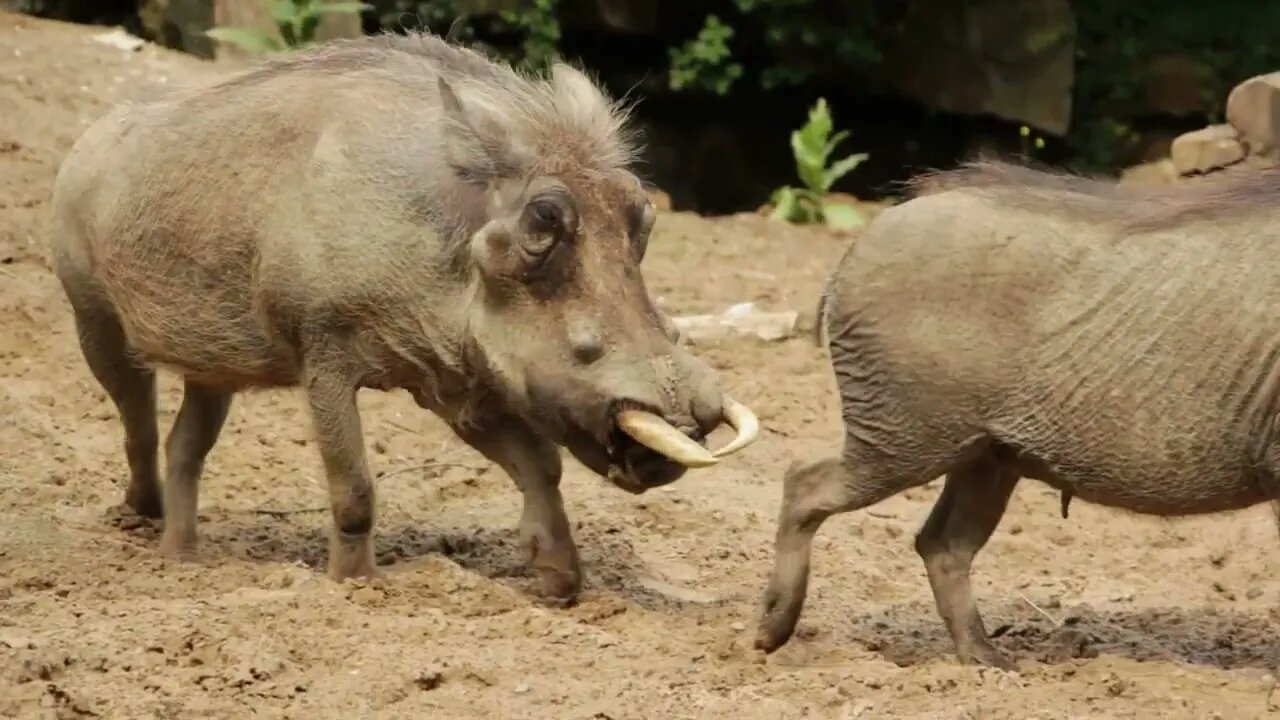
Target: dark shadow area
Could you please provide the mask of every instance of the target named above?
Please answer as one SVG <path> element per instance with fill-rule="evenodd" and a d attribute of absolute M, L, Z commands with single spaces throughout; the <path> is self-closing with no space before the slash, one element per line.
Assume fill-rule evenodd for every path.
<path fill-rule="evenodd" d="M 1131 611 L 1099 611 L 1084 605 L 1054 612 L 1058 625 L 1024 604 L 1007 604 L 990 608 L 985 617 L 994 646 L 1018 663 L 1032 660 L 1051 665 L 1108 654 L 1138 661 L 1170 661 L 1227 669 L 1250 668 L 1272 669 L 1280 659 L 1280 626 L 1268 617 L 1201 607 L 1190 608 L 1172 607 Z M 932 604 L 915 603 L 893 606 L 872 614 L 854 615 L 850 624 L 829 632 L 801 619 L 802 630 L 797 633 L 798 641 L 835 645 L 857 644 L 902 667 L 955 657 L 952 642 Z"/>
<path fill-rule="evenodd" d="M 403 522 L 379 526 L 375 531 L 377 564 L 386 569 L 433 554 L 444 555 L 467 571 L 505 584 L 539 602 L 536 572 L 528 567 L 515 527 L 440 526 Z M 254 562 L 301 563 L 322 575 L 326 569 L 329 526 L 327 512 L 284 515 L 252 513 L 214 513 L 200 516 L 200 560 L 215 563 L 230 557 Z M 643 581 L 642 563 L 628 540 L 612 530 L 597 531 L 581 525 L 574 530 L 584 577 L 584 592 L 603 592 L 622 596 L 647 610 L 676 611 L 688 606 L 713 607 L 718 603 L 690 602 L 649 589 Z M 137 520 L 120 524 L 118 509 L 110 509 L 104 516 L 104 522 L 128 532 L 155 548 L 163 523 Z"/>

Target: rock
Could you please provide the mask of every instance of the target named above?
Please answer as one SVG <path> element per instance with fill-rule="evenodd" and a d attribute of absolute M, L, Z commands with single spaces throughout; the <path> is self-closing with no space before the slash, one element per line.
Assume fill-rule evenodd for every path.
<path fill-rule="evenodd" d="M 144 40 L 128 33 L 121 28 L 115 28 L 114 30 L 92 36 L 94 41 L 120 49 L 129 52 L 138 51 L 146 44 Z"/>
<path fill-rule="evenodd" d="M 795 311 L 766 313 L 756 311 L 754 303 L 740 303 L 729 308 L 720 315 L 673 316 L 672 321 L 687 340 L 694 343 L 713 341 L 731 335 L 752 335 L 766 341 L 775 341 L 785 339 L 795 334 L 799 316 Z"/>
<path fill-rule="evenodd" d="M 1251 152 L 1280 149 L 1280 71 L 1249 78 L 1232 89 L 1228 96 L 1226 106 L 1226 120 L 1239 131 L 1240 136 L 1248 145 Z"/>
<path fill-rule="evenodd" d="M 943 1 L 906 3 L 899 38 L 885 53 L 890 82 L 897 90 L 930 106 L 955 113 L 978 116 L 987 114 L 1030 125 L 1058 136 L 1066 133 L 1070 126 L 1072 91 L 1074 81 L 1076 22 L 1070 0 L 1027 0 L 1011 4 L 1001 0 L 977 0 L 961 3 Z"/>
<path fill-rule="evenodd" d="M 1233 164 L 1244 158 L 1246 150 L 1239 139 L 1239 132 L 1231 124 L 1219 124 L 1183 134 L 1176 138 L 1171 145 L 1170 158 L 1176 171 L 1182 175 L 1206 172 Z"/>

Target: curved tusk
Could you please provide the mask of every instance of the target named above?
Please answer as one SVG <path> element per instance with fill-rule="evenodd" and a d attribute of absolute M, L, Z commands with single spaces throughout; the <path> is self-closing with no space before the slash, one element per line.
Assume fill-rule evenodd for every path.
<path fill-rule="evenodd" d="M 689 467 L 706 467 L 717 463 L 718 459 L 703 447 L 658 416 L 648 412 L 639 410 L 623 410 L 617 414 L 618 427 L 639 443 L 677 463 Z"/>
<path fill-rule="evenodd" d="M 724 396 L 722 402 L 724 420 L 737 431 L 737 436 L 730 443 L 711 454 L 716 458 L 722 457 L 738 451 L 755 441 L 759 433 L 759 422 L 757 417 L 748 407 L 728 396 Z"/>

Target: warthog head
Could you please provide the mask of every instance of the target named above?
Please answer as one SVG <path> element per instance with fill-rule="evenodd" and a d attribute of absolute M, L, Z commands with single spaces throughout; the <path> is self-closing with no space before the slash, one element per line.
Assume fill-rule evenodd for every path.
<path fill-rule="evenodd" d="M 626 491 L 636 493 L 677 480 L 687 468 L 707 466 L 753 441 L 759 428 L 750 410 L 722 393 L 714 371 L 677 344 L 676 330 L 652 302 L 639 269 L 657 215 L 638 178 L 627 168 L 634 154 L 623 133 L 625 111 L 609 101 L 584 74 L 566 65 L 556 65 L 545 84 L 452 78 L 438 83 L 447 124 L 444 138 L 451 166 L 463 182 L 463 201 L 473 208 L 469 244 L 460 254 L 473 270 L 466 319 L 468 352 L 494 392 L 538 431 L 567 448 L 581 462 Z M 724 421 L 737 430 L 736 438 L 714 453 L 705 448 L 704 437 Z"/>

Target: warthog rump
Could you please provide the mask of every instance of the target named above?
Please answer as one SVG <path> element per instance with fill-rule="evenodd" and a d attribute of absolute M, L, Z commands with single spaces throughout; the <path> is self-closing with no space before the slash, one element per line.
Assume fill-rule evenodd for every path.
<path fill-rule="evenodd" d="M 845 432 L 841 455 L 791 467 L 785 475 L 773 573 L 766 592 L 756 645 L 771 652 L 790 639 L 805 600 L 813 535 L 830 516 L 865 507 L 945 474 L 944 489 L 915 540 L 941 616 L 963 661 L 1005 666 L 1010 663 L 988 640 L 970 585 L 971 562 L 995 529 L 1021 476 L 1042 481 L 1063 492 L 1063 511 L 1070 498 L 1164 517 L 1235 510 L 1275 498 L 1280 461 L 1280 221 L 1280 168 L 1147 191 L 1000 164 L 978 164 L 922 180 L 923 194 L 884 213 L 850 246 L 828 282 L 819 313 L 842 403 Z"/>
<path fill-rule="evenodd" d="M 469 444 L 509 473 L 525 498 L 520 535 L 548 593 L 570 598 L 580 586 L 578 559 L 558 488 L 562 445 L 589 468 L 634 494 L 676 480 L 690 467 L 706 467 L 755 439 L 759 426 L 749 409 L 721 393 L 714 372 L 680 345 L 669 321 L 653 306 L 639 268 L 657 215 L 637 177 L 628 168 L 636 150 L 625 129 L 626 112 L 579 71 L 560 63 L 545 77 L 531 77 L 429 35 L 367 37 L 283 55 L 214 82 L 119 107 L 89 128 L 66 157 L 55 183 L 52 261 L 71 304 L 85 359 L 120 411 L 131 478 L 124 501 L 135 513 L 165 519 L 161 551 L 184 557 L 196 548 L 197 481 L 235 392 L 250 387 L 301 387 L 305 391 L 329 485 L 335 528 L 329 561 L 334 578 L 373 574 L 374 489 L 366 462 L 356 394 L 360 388 L 406 389 Z M 184 376 L 184 400 L 168 440 L 163 499 L 158 482 L 154 369 L 168 367 Z M 714 453 L 704 438 L 724 421 L 738 429 L 738 437 Z"/>

